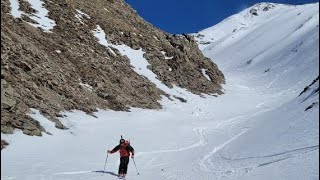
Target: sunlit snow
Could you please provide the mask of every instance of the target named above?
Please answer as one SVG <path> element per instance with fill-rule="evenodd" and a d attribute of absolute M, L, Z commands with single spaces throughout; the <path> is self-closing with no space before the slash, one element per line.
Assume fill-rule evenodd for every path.
<path fill-rule="evenodd" d="M 140 174 L 137 174 L 134 163 L 130 160 L 127 180 L 170 180 L 174 179 L 197 180 L 251 180 L 288 179 L 292 180 L 311 179 L 319 179 L 319 92 L 316 91 L 319 86 L 319 80 L 303 94 L 299 95 L 319 74 L 319 3 L 307 5 L 297 6 L 276 5 L 276 7 L 266 12 L 259 12 L 261 16 L 247 19 L 250 8 L 232 17 L 213 27 L 201 32 L 204 40 L 214 38 L 218 41 L 202 47 L 204 54 L 214 60 L 226 77 L 225 94 L 217 97 L 207 96 L 202 97 L 183 91 L 179 92 L 189 101 L 184 103 L 163 98 L 160 102 L 164 108 L 160 110 L 147 110 L 131 108 L 129 112 L 119 112 L 108 110 L 100 110 L 94 114 L 97 118 L 80 111 L 60 112 L 65 116 L 59 119 L 69 130 L 59 130 L 36 110 L 30 116 L 39 121 L 52 135 L 43 133 L 43 137 L 32 137 L 23 135 L 19 130 L 13 135 L 1 135 L 10 145 L 1 152 L 1 180 L 15 179 L 32 180 L 38 179 L 55 180 L 75 180 L 84 179 L 97 180 L 116 179 L 119 161 L 119 154 L 109 155 L 104 174 L 103 173 L 107 150 L 117 145 L 121 134 L 130 141 L 136 152 L 135 161 Z M 122 55 L 127 55 L 134 70 L 170 94 L 179 93 L 175 88 L 169 89 L 147 68 L 149 64 L 143 57 L 144 51 L 134 50 L 125 45 L 114 45 L 108 42 L 101 27 L 93 32 L 103 46 L 117 48 Z M 250 23 L 245 21 L 246 27 L 241 30 L 233 32 L 233 27 L 239 27 L 239 22 L 233 18 L 255 21 Z M 311 105 L 315 106 L 307 110 Z"/>

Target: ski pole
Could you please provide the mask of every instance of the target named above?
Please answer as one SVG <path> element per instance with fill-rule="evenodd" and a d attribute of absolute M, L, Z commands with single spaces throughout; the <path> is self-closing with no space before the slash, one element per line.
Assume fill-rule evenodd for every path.
<path fill-rule="evenodd" d="M 133 160 L 138 176 L 139 174 L 139 172 L 136 165 L 134 158 L 131 159 Z"/>
<path fill-rule="evenodd" d="M 104 167 L 103 174 L 104 175 L 107 162 L 108 158 L 108 152 L 107 155 Z"/>

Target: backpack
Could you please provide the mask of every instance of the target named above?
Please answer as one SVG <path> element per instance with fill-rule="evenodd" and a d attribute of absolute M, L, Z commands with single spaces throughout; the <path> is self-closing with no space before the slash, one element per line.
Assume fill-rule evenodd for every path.
<path fill-rule="evenodd" d="M 126 140 L 123 146 L 121 144 L 120 148 L 119 152 L 120 152 L 121 157 L 129 157 L 130 156 L 130 152 L 128 148 L 130 146 L 130 142 Z"/>

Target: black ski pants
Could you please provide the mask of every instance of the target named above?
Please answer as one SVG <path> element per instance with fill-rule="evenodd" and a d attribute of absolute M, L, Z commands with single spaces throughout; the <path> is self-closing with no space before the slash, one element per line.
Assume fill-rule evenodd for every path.
<path fill-rule="evenodd" d="M 120 164 L 118 174 L 127 174 L 127 172 L 129 161 L 129 157 L 120 157 Z"/>

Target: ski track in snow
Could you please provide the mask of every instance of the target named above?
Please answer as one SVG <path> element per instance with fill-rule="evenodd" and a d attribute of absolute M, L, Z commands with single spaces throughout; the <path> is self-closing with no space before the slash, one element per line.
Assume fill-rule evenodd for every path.
<path fill-rule="evenodd" d="M 264 110 L 260 110 L 260 111 L 248 114 L 236 116 L 226 120 L 221 120 L 216 126 L 217 129 L 221 129 L 228 126 L 232 127 L 233 126 L 247 120 L 251 118 L 262 114 L 273 110 L 276 109 L 282 105 L 278 105 L 278 106 L 271 108 L 265 108 Z M 265 102 L 258 105 L 259 108 L 262 104 L 264 104 L 268 103 L 270 102 Z"/>
<path fill-rule="evenodd" d="M 233 137 L 222 144 L 216 147 L 215 146 L 211 152 L 210 152 L 200 160 L 199 165 L 204 168 L 205 171 L 209 171 L 208 165 L 206 165 L 211 163 L 207 161 L 209 160 L 209 158 L 213 156 L 215 154 L 220 150 L 237 139 L 239 137 L 248 131 L 249 130 L 245 129 L 243 131 L 238 134 Z"/>
<path fill-rule="evenodd" d="M 241 158 L 233 159 L 228 158 L 224 157 L 223 158 L 229 161 L 239 161 L 253 159 L 266 158 L 270 158 L 277 157 L 285 155 L 286 156 L 290 156 L 298 154 L 302 154 L 314 151 L 319 149 L 319 145 L 313 145 L 315 146 L 311 146 L 299 148 L 282 152 L 269 155 L 262 156 L 250 157 Z"/>
<path fill-rule="evenodd" d="M 230 175 L 240 176 L 248 173 L 259 168 L 263 168 L 264 166 L 268 166 L 288 159 L 297 157 L 309 153 L 319 150 L 319 145 L 314 146 L 306 147 L 290 150 L 285 152 L 277 153 L 269 155 L 253 157 L 240 158 L 234 159 L 229 158 L 222 156 L 218 157 L 224 160 L 230 164 L 226 169 L 222 170 L 214 171 L 216 170 L 211 170 L 211 172 L 216 173 L 221 177 L 226 176 L 232 176 Z M 211 161 L 209 168 L 206 170 L 210 171 L 210 167 L 214 167 Z M 246 166 L 242 166 L 241 164 L 246 164 Z"/>
<path fill-rule="evenodd" d="M 141 152 L 137 153 L 136 157 L 147 155 L 156 154 L 170 153 L 175 152 L 185 151 L 189 150 L 193 148 L 195 148 L 206 145 L 207 143 L 207 141 L 204 135 L 204 130 L 208 128 L 198 127 L 193 129 L 194 133 L 200 138 L 199 142 L 198 142 L 186 147 L 174 149 L 168 150 L 161 150 L 146 152 Z"/>

